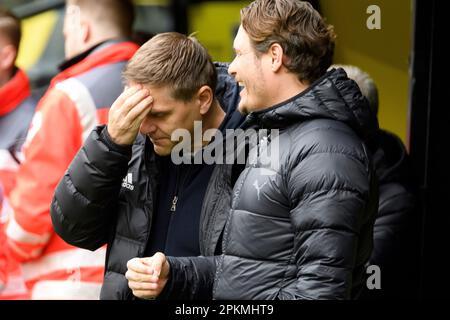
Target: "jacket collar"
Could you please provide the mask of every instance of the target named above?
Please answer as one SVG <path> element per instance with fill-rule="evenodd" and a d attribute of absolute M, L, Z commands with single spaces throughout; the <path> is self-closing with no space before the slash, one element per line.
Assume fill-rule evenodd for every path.
<path fill-rule="evenodd" d="M 367 100 L 364 98 L 355 82 L 347 77 L 343 69 L 332 69 L 302 92 L 286 101 L 266 109 L 259 111 L 250 113 L 242 127 L 245 128 L 253 127 L 251 128 L 283 129 L 293 124 L 314 119 L 331 119 L 346 123 L 352 128 L 364 139 L 375 136 L 378 129 L 378 122 L 375 115 L 370 110 Z"/>
<path fill-rule="evenodd" d="M 58 67 L 61 73 L 62 72 L 67 69 L 80 62 L 86 58 L 88 56 L 97 48 L 106 43 L 106 41 L 98 44 L 81 53 L 70 59 L 68 59 L 62 62 Z"/>
<path fill-rule="evenodd" d="M 25 73 L 21 69 L 17 69 L 16 73 L 10 81 L 0 88 L 0 116 L 3 116 L 13 111 L 17 107 L 19 106 L 21 102 L 28 98 L 31 94 L 31 92 L 28 78 Z"/>
<path fill-rule="evenodd" d="M 138 48 L 138 45 L 132 42 L 119 42 L 112 40 L 100 44 L 92 48 L 78 56 L 68 61 L 61 66 L 65 69 L 52 79 L 50 86 L 51 88 L 58 83 L 72 77 L 77 76 L 98 66 L 129 60 L 134 54 Z"/>
<path fill-rule="evenodd" d="M 398 136 L 385 130 L 379 130 L 378 137 L 379 146 L 373 156 L 373 159 L 377 174 L 380 183 L 396 182 L 401 181 L 409 181 L 409 158 L 407 152 L 403 143 Z"/>

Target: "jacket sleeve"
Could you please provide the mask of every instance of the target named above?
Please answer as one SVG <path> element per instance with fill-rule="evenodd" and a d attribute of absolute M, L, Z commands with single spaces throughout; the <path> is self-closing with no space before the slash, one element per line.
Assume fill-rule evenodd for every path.
<path fill-rule="evenodd" d="M 6 221 L 6 216 L 5 218 L 3 210 L 4 204 L 4 198 L 2 185 L 0 180 L 0 294 L 7 283 L 7 245 L 4 227 L 4 221 Z"/>
<path fill-rule="evenodd" d="M 294 256 L 297 267 L 297 278 L 295 299 L 351 299 L 352 277 L 355 264 L 361 225 L 370 218 L 366 209 L 368 201 L 369 187 L 369 173 L 366 164 L 348 152 L 319 150 L 321 151 L 299 156 L 290 162 L 290 167 L 286 172 L 286 190 L 291 203 L 290 215 L 295 234 L 294 241 Z"/>
<path fill-rule="evenodd" d="M 42 100 L 35 114 L 23 148 L 24 158 L 17 173 L 16 185 L 10 194 L 10 203 L 12 211 L 6 227 L 7 242 L 12 255 L 20 261 L 27 261 L 39 257 L 46 246 L 53 233 L 52 225 L 49 212 L 49 207 L 55 187 L 81 144 L 82 130 L 76 107 L 66 94 L 57 90 L 50 90 Z"/>
<path fill-rule="evenodd" d="M 4 235 L 3 225 L 0 220 L 0 294 L 6 284 L 7 278 L 7 263 L 6 248 L 7 250 L 6 244 L 5 233 Z M 0 213 L 1 211 L 1 201 L 0 203 Z"/>
<path fill-rule="evenodd" d="M 170 277 L 163 291 L 159 297 L 159 299 L 182 300 L 211 300 L 212 298 L 213 287 L 217 260 L 221 256 L 200 256 L 198 257 L 167 257 L 170 267 Z"/>
<path fill-rule="evenodd" d="M 391 182 L 380 186 L 379 209 L 375 222 L 374 229 L 374 247 L 369 264 L 378 265 L 383 271 L 385 265 L 394 265 L 396 260 L 400 266 L 402 259 L 408 259 L 407 250 L 414 245 L 414 241 L 416 232 L 413 232 L 412 224 L 415 222 L 415 202 L 413 194 L 409 191 L 399 182 Z"/>
<path fill-rule="evenodd" d="M 114 218 L 114 210 L 119 194 L 123 178 L 126 174 L 131 156 L 131 146 L 118 146 L 111 141 L 105 126 L 99 126 L 91 133 L 83 146 L 73 160 L 65 174 L 57 186 L 51 206 L 51 215 L 54 228 L 58 235 L 71 245 L 87 249 L 94 250 L 106 243 Z"/>

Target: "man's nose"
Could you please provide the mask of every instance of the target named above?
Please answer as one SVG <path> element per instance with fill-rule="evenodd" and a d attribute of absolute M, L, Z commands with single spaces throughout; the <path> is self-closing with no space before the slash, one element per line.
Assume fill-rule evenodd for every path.
<path fill-rule="evenodd" d="M 228 70 L 228 72 L 231 76 L 235 76 L 236 74 L 236 66 L 235 68 L 236 62 L 235 64 L 236 59 L 232 59 L 234 60 L 230 63 Z"/>
<path fill-rule="evenodd" d="M 140 132 L 143 134 L 152 134 L 156 132 L 157 131 L 157 127 L 151 117 L 147 116 L 143 121 L 140 127 Z"/>

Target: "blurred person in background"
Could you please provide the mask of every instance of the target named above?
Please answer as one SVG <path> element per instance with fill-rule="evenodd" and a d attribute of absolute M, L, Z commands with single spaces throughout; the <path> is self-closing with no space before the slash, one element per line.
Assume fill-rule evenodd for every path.
<path fill-rule="evenodd" d="M 0 295 L 3 290 L 6 284 L 7 279 L 6 268 L 6 258 L 3 252 L 0 252 L 0 269 L 4 269 L 2 270 L 0 270 Z M 1 250 L 4 246 L 4 240 L 2 235 L 0 235 L 0 248 Z"/>
<path fill-rule="evenodd" d="M 29 299 L 29 291 L 26 286 L 23 277 L 21 266 L 19 262 L 11 256 L 6 239 L 7 241 L 4 231 L 5 226 L 8 220 L 8 216 L 9 208 L 7 200 L 3 192 L 3 188 L 0 180 L 0 300 L 25 300 Z"/>
<path fill-rule="evenodd" d="M 6 245 L 6 239 L 3 230 L 3 226 L 0 220 L 0 296 L 3 291 L 6 285 L 7 281 L 7 266 Z M 0 181 L 0 218 L 2 215 L 2 213 L 4 197 L 3 188 Z"/>
<path fill-rule="evenodd" d="M 10 11 L 0 7 L 0 180 L 4 187 L 5 196 L 8 196 L 15 184 L 15 177 L 19 164 L 21 158 L 20 151 L 25 139 L 32 118 L 35 110 L 35 101 L 32 99 L 29 81 L 25 72 L 18 68 L 15 64 L 19 49 L 19 45 L 21 37 L 21 28 L 19 19 L 13 15 Z"/>
<path fill-rule="evenodd" d="M 417 205 L 414 195 L 415 189 L 410 177 L 409 156 L 401 139 L 393 133 L 386 130 L 380 129 L 378 133 L 378 147 L 374 154 L 374 163 L 379 183 L 379 207 L 374 226 L 374 247 L 368 265 L 377 265 L 381 272 L 381 290 L 370 290 L 366 288 L 362 298 L 367 299 L 408 298 L 414 298 L 414 278 L 418 276 L 414 272 L 416 263 L 414 250 L 418 247 L 418 230 L 414 231 L 415 214 Z M 357 83 L 364 96 L 368 99 L 370 107 L 374 114 L 378 114 L 379 103 L 377 86 L 371 77 L 359 68 L 352 65 L 334 65 L 335 68 L 343 68 L 349 77 Z"/>
<path fill-rule="evenodd" d="M 105 248 L 101 248 L 94 252 L 70 246 L 55 234 L 52 226 L 49 210 L 54 189 L 83 142 L 95 126 L 106 122 L 109 108 L 123 90 L 121 72 L 127 61 L 133 56 L 138 46 L 128 40 L 131 36 L 134 17 L 132 1 L 118 0 L 67 0 L 64 22 L 65 54 L 66 60 L 60 67 L 61 72 L 52 80 L 48 90 L 39 102 L 24 147 L 24 160 L 19 169 L 15 188 L 10 192 L 10 217 L 6 227 L 6 239 L 9 251 L 22 265 L 27 286 L 30 290 L 32 299 L 98 299 L 104 271 Z"/>
<path fill-rule="evenodd" d="M 21 27 L 19 19 L 10 12 L 4 8 L 0 7 L 0 185 L 1 193 L 0 206 L 4 210 L 0 209 L 0 256 L 0 274 L 4 275 L 3 283 L 4 287 L 0 292 L 0 299 L 27 299 L 29 295 L 23 279 L 20 264 L 11 257 L 8 250 L 4 233 L 4 228 L 8 218 L 8 204 L 7 199 L 16 182 L 16 175 L 21 159 L 21 149 L 24 142 L 35 110 L 36 102 L 32 97 L 28 78 L 24 71 L 18 68 L 15 64 L 18 53 L 21 36 Z"/>

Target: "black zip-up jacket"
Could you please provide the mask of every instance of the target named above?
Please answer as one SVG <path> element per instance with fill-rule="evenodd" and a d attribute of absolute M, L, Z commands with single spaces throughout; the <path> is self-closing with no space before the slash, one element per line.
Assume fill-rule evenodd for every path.
<path fill-rule="evenodd" d="M 180 258 L 168 257 L 171 268 L 171 277 L 163 293 L 166 297 L 191 299 L 212 297 L 216 299 L 345 299 L 358 297 L 365 282 L 365 266 L 372 251 L 374 222 L 378 202 L 377 183 L 371 159 L 371 150 L 375 150 L 375 136 L 378 129 L 378 123 L 354 81 L 349 80 L 342 69 L 333 69 L 300 94 L 274 107 L 248 115 L 243 127 L 251 128 L 280 129 L 278 138 L 272 138 L 268 145 L 279 142 L 279 158 L 268 165 L 263 162 L 248 163 L 234 186 L 232 205 L 224 232 L 221 256 L 213 258 L 207 257 Z"/>
<path fill-rule="evenodd" d="M 107 243 L 107 250 L 104 281 L 101 292 L 100 299 L 133 299 L 132 294 L 124 275 L 127 270 L 126 264 L 129 259 L 144 256 L 148 245 L 159 184 L 161 180 L 167 178 L 160 175 L 158 163 L 150 140 L 139 135 L 132 147 L 121 147 L 112 143 L 107 133 L 106 127 L 98 127 L 87 139 L 56 188 L 51 207 L 51 215 L 54 228 L 58 235 L 71 245 L 91 250 L 95 250 Z M 208 185 L 203 202 L 208 202 L 208 207 L 213 209 L 209 212 L 205 212 L 204 208 L 190 208 L 190 210 L 201 210 L 199 225 L 199 247 L 201 255 L 212 255 L 216 252 L 221 252 L 219 239 L 225 224 L 229 206 L 231 190 L 234 166 L 228 165 L 216 165 L 209 180 L 203 182 Z M 218 80 L 216 95 L 227 114 L 228 121 L 233 121 L 239 124 L 243 118 L 236 109 L 239 99 L 239 88 L 235 81 L 227 73 L 227 64 L 217 64 Z"/>
<path fill-rule="evenodd" d="M 400 138 L 386 130 L 380 130 L 378 134 L 378 147 L 373 157 L 379 184 L 379 207 L 374 227 L 374 247 L 368 265 L 376 265 L 380 268 L 381 276 L 381 290 L 365 290 L 362 298 L 369 299 L 403 298 L 414 298 L 417 288 L 417 281 L 410 281 L 417 276 L 419 237 L 419 231 L 417 227 L 417 205 L 414 195 L 416 190 L 410 178 L 409 156 Z"/>

